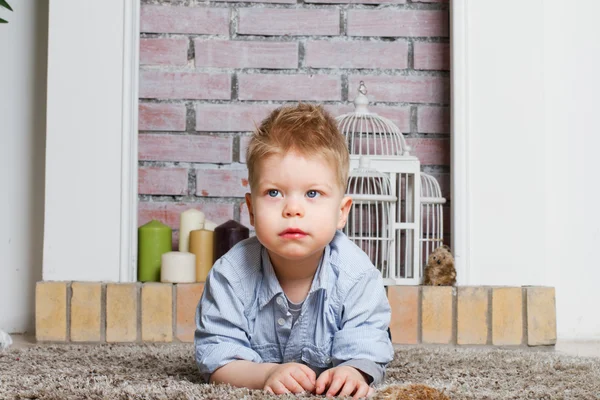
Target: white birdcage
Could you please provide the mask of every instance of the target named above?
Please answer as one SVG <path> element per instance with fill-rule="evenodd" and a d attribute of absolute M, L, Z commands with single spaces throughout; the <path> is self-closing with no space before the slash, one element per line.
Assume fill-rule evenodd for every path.
<path fill-rule="evenodd" d="M 369 167 L 369 158 L 361 157 L 359 161 L 359 167 L 350 171 L 347 194 L 353 199 L 353 205 L 350 211 L 344 231 L 347 236 L 353 241 L 368 255 L 372 262 L 380 271 L 386 284 L 394 284 L 395 270 L 391 268 L 390 259 L 391 244 L 393 240 L 393 231 L 390 222 L 390 212 L 396 203 L 396 197 L 391 195 L 391 187 L 389 177 Z"/>
<path fill-rule="evenodd" d="M 370 159 L 370 167 L 389 177 L 390 187 L 390 196 L 396 197 L 396 203 L 390 207 L 389 224 L 392 230 L 390 244 L 391 250 L 388 255 L 388 275 L 386 279 L 386 285 L 421 284 L 421 275 L 419 246 L 421 237 L 420 230 L 420 163 L 417 157 L 410 155 L 410 149 L 398 127 L 391 121 L 374 113 L 369 112 L 365 84 L 360 82 L 359 93 L 354 102 L 356 111 L 336 117 L 341 133 L 346 137 L 350 154 L 350 171 L 358 167 L 360 156 Z"/>
<path fill-rule="evenodd" d="M 439 184 L 433 176 L 425 173 L 421 173 L 421 228 L 420 251 L 422 269 L 426 265 L 428 258 L 432 251 L 443 244 L 443 205 L 447 201 L 442 195 Z"/>

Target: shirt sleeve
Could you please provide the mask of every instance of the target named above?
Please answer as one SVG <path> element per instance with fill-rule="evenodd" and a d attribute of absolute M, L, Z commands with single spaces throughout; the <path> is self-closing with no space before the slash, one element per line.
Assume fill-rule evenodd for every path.
<path fill-rule="evenodd" d="M 380 384 L 384 377 L 385 367 L 393 358 L 394 352 L 387 330 L 389 326 L 391 311 L 381 276 L 377 269 L 373 269 L 356 281 L 349 290 L 342 308 L 341 329 L 334 334 L 332 349 L 333 366 L 350 365 L 371 376 L 372 380 L 371 384 Z"/>
<path fill-rule="evenodd" d="M 243 292 L 238 280 L 220 271 L 231 272 L 232 268 L 222 268 L 218 265 L 228 262 L 222 258 L 216 262 L 207 278 L 203 294 L 197 308 L 195 317 L 196 327 L 194 340 L 195 350 L 195 358 L 203 380 L 208 382 L 212 373 L 219 368 L 235 360 L 246 360 L 258 363 L 262 361 L 261 357 L 251 348 L 248 334 L 249 328 L 247 319 L 244 313 L 244 306 L 239 295 Z"/>

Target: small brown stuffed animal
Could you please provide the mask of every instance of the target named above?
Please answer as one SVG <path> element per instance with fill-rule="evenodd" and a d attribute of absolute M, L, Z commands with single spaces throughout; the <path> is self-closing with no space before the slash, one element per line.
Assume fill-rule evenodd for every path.
<path fill-rule="evenodd" d="M 395 385 L 389 386 L 383 390 L 377 392 L 373 398 L 373 400 L 450 400 L 450 398 L 442 392 L 434 388 L 420 384 L 412 384 L 407 386 Z"/>
<path fill-rule="evenodd" d="M 424 271 L 424 278 L 423 285 L 442 286 L 453 286 L 456 282 L 456 271 L 454 265 L 454 260 L 449 247 L 445 245 L 442 245 L 434 250 L 430 255 Z"/>

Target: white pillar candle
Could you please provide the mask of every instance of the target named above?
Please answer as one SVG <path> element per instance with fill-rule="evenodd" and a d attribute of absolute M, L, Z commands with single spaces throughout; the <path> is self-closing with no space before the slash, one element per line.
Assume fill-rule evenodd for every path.
<path fill-rule="evenodd" d="M 161 259 L 161 282 L 180 283 L 188 283 L 196 281 L 196 258 L 195 254 L 186 252 L 172 252 L 174 251 L 162 254 Z"/>
<path fill-rule="evenodd" d="M 202 229 L 204 225 L 205 216 L 203 212 L 195 209 L 189 209 L 181 213 L 180 218 L 179 241 L 179 252 L 189 252 L 189 235 L 190 231 L 195 230 Z"/>
<path fill-rule="evenodd" d="M 214 230 L 217 226 L 217 224 L 209 220 L 205 220 L 203 229 L 211 231 L 215 231 Z"/>

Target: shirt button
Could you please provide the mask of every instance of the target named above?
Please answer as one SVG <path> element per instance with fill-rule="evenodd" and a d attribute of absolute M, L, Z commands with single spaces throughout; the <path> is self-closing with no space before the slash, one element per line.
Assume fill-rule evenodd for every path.
<path fill-rule="evenodd" d="M 277 321 L 280 326 L 283 326 L 285 324 L 285 320 L 283 318 L 279 318 L 278 321 Z"/>
<path fill-rule="evenodd" d="M 276 300 L 277 304 L 282 305 L 283 303 L 283 299 L 280 297 L 279 296 Z"/>

